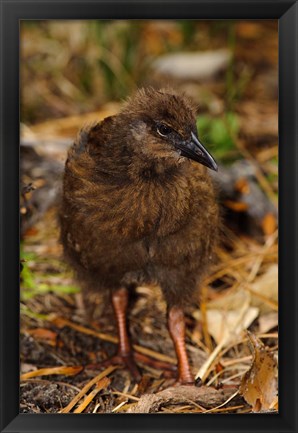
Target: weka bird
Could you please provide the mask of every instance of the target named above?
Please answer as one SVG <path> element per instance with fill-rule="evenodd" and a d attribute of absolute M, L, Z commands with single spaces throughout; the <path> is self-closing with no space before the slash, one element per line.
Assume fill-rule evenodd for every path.
<path fill-rule="evenodd" d="M 205 166 L 217 171 L 216 162 L 199 141 L 197 134 L 195 108 L 187 98 L 168 89 L 159 91 L 150 88 L 139 90 L 125 105 L 120 113 L 81 131 L 77 140 L 69 151 L 65 168 L 61 217 L 61 237 L 66 257 L 74 268 L 80 281 L 98 291 L 110 291 L 112 303 L 117 321 L 119 338 L 118 354 L 112 360 L 124 363 L 137 381 L 141 378 L 134 359 L 126 323 L 126 315 L 129 292 L 138 285 L 146 283 L 157 283 L 161 288 L 168 306 L 168 325 L 178 359 L 178 383 L 192 383 L 193 379 L 185 347 L 185 326 L 183 308 L 191 299 L 210 262 L 217 236 L 218 222 L 218 210 L 211 181 Z"/>

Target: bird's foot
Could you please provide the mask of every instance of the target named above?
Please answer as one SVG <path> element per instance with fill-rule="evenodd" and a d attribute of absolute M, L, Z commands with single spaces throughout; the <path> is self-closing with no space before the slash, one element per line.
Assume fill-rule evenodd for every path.
<path fill-rule="evenodd" d="M 91 369 L 96 369 L 113 365 L 119 365 L 128 370 L 135 381 L 138 382 L 141 380 L 141 375 L 138 367 L 137 366 L 136 361 L 149 366 L 157 370 L 162 370 L 163 376 L 167 377 L 171 377 L 176 376 L 177 370 L 176 366 L 167 362 L 154 359 L 146 355 L 136 352 L 132 352 L 127 354 L 123 354 L 119 353 L 105 360 L 98 363 L 93 364 L 89 364 L 85 367 Z"/>
<path fill-rule="evenodd" d="M 102 367 L 106 367 L 112 365 L 118 365 L 124 368 L 127 368 L 133 378 L 136 382 L 140 381 L 142 376 L 135 362 L 131 353 L 127 354 L 121 354 L 119 353 L 105 360 L 95 364 L 88 364 L 86 367 L 90 369 L 97 369 Z"/>
<path fill-rule="evenodd" d="M 135 360 L 157 370 L 162 370 L 166 375 L 171 376 L 172 374 L 170 373 L 177 373 L 177 368 L 175 364 L 172 364 L 167 362 L 154 359 L 146 355 L 142 354 L 138 352 L 134 352 L 134 356 Z"/>

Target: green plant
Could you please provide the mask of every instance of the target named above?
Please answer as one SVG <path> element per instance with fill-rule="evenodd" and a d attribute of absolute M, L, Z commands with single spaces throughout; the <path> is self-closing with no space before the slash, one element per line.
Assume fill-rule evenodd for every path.
<path fill-rule="evenodd" d="M 218 118 L 213 118 L 208 115 L 201 115 L 197 120 L 197 126 L 200 138 L 213 152 L 215 157 L 221 160 L 231 160 L 235 155 L 236 148 L 233 137 L 238 135 L 239 127 L 239 122 L 235 113 L 229 112 L 224 115 L 224 117 Z"/>
<path fill-rule="evenodd" d="M 55 275 L 42 273 L 39 271 L 33 272 L 32 266 L 46 262 L 49 260 L 40 259 L 36 254 L 24 252 L 22 245 L 21 247 L 20 257 L 22 261 L 22 268 L 20 277 L 21 283 L 21 300 L 25 301 L 35 296 L 50 292 L 54 292 L 58 294 L 70 294 L 77 293 L 81 290 L 76 286 L 69 284 L 56 284 Z M 59 269 L 61 277 L 68 276 L 68 270 L 65 271 L 60 264 Z"/>

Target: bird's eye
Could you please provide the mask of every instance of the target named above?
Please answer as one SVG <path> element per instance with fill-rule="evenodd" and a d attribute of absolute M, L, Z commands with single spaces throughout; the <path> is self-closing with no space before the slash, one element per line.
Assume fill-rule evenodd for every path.
<path fill-rule="evenodd" d="M 157 128 L 157 132 L 162 136 L 166 136 L 170 134 L 172 131 L 172 129 L 166 125 L 164 124 L 159 124 Z"/>

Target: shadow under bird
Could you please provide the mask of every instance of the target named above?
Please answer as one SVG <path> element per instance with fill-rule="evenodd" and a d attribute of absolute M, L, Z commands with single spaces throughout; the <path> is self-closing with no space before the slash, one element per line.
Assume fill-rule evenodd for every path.
<path fill-rule="evenodd" d="M 137 285 L 154 283 L 159 285 L 167 303 L 167 316 L 169 332 L 173 341 L 178 361 L 178 382 L 183 384 L 194 383 L 185 345 L 185 330 L 184 307 L 191 302 L 202 277 L 208 269 L 217 240 L 218 224 L 218 209 L 212 184 L 207 168 L 217 170 L 216 162 L 201 143 L 197 135 L 195 107 L 186 96 L 177 94 L 174 90 L 145 88 L 140 90 L 126 102 L 121 112 L 81 131 L 76 141 L 69 151 L 65 167 L 62 204 L 60 213 L 61 235 L 65 256 L 75 270 L 78 279 L 82 285 L 100 291 L 109 291 L 117 322 L 119 339 L 118 353 L 108 362 L 124 364 L 130 371 L 135 380 L 140 380 L 140 373 L 135 360 L 145 356 L 133 352 L 126 321 L 129 294 Z M 167 368 L 162 362 L 147 358 L 148 363 L 159 368 Z"/>

